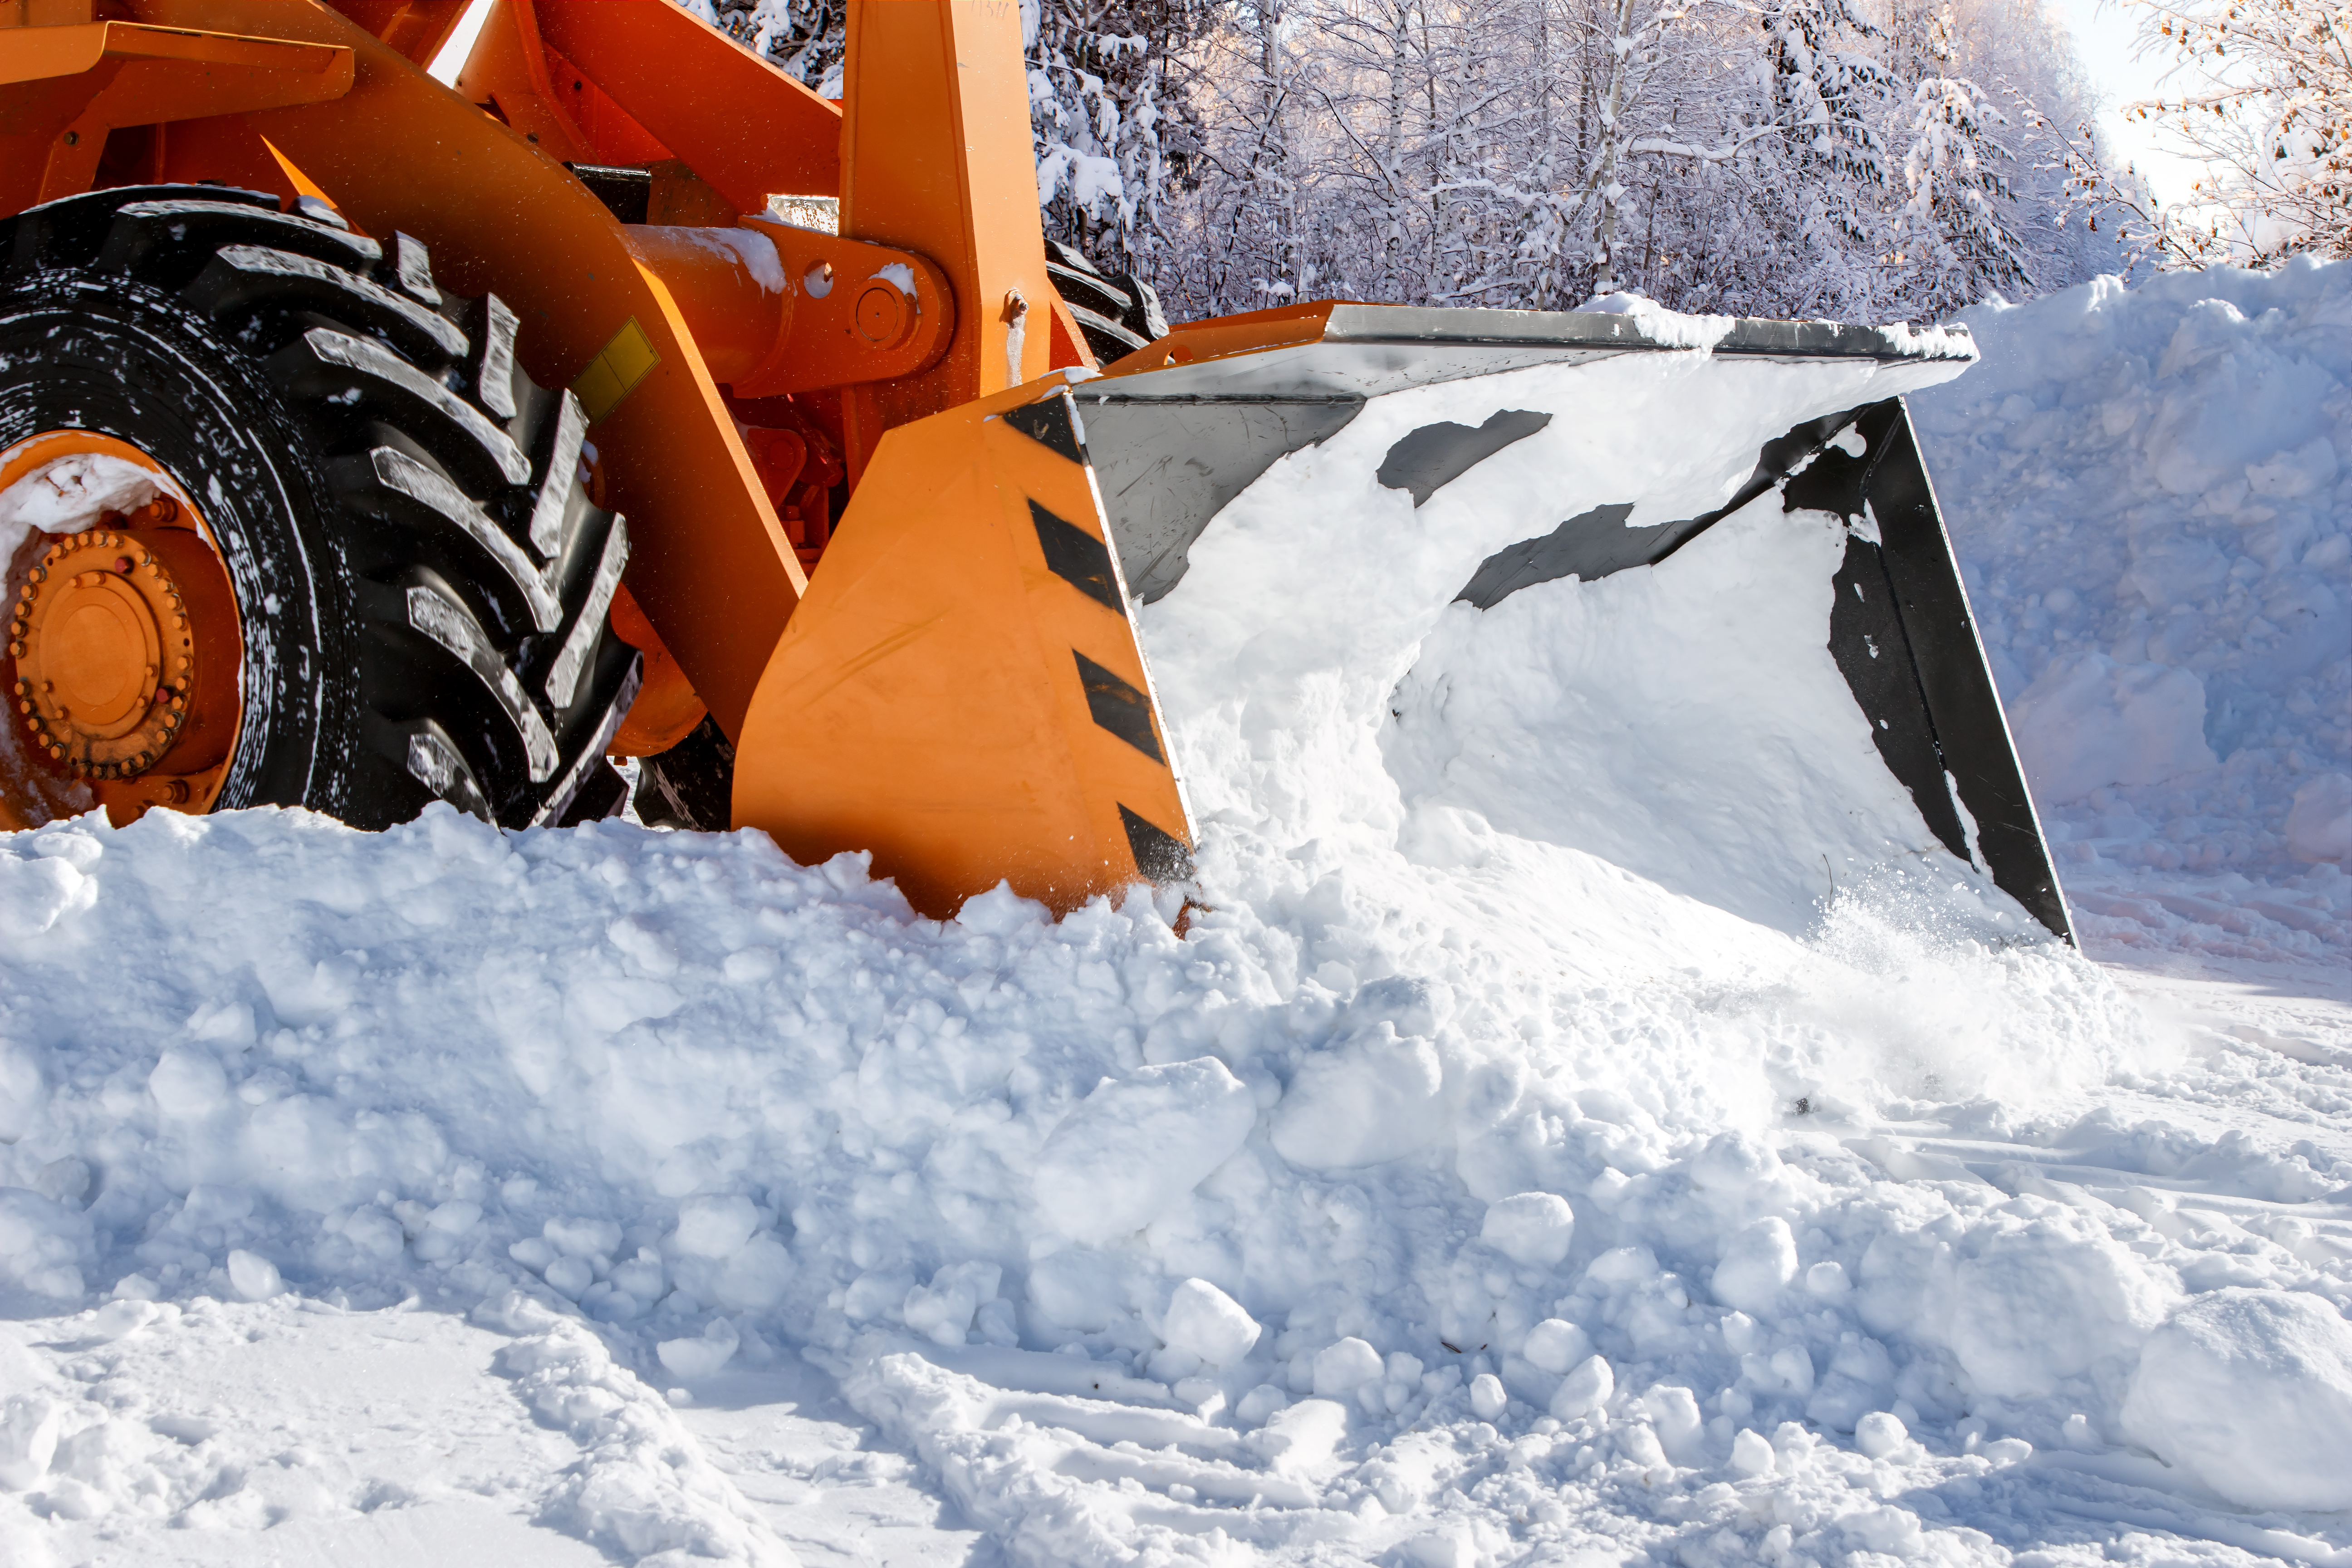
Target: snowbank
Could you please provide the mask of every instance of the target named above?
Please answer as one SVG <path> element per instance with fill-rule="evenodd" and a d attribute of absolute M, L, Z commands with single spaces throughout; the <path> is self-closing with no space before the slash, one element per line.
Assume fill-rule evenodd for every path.
<path fill-rule="evenodd" d="M 1913 406 L 1994 668 L 2072 899 L 2091 941 L 2231 957 L 2342 963 L 2352 951 L 2352 268 L 2299 260 L 2268 275 L 2226 268 L 2163 277 L 2130 291 L 2106 278 L 2025 306 L 1985 305 L 1965 313 L 1985 357 L 1965 379 L 1916 396 Z"/>
<path fill-rule="evenodd" d="M 2164 1490 L 2163 1531 L 2320 1561 L 2348 1543 L 2339 1521 L 2214 1510 L 2342 1507 L 2325 1480 L 2261 1456 L 2334 1440 L 2341 1411 L 2322 1401 L 2279 1423 L 2294 1379 L 2338 1384 L 2352 1263 L 2343 1070 L 2223 1040 L 2189 1058 L 2099 970 L 2049 941 L 1930 841 L 1874 755 L 1822 646 L 1835 535 L 1824 520 L 1743 514 L 1649 573 L 1539 585 L 1482 613 L 1450 598 L 1486 553 L 1549 528 L 1567 465 L 1687 513 L 1719 497 L 1787 419 L 1769 405 L 1707 420 L 1663 475 L 1598 419 L 1516 446 L 1420 510 L 1369 476 L 1398 433 L 1517 388 L 1402 396 L 1269 472 L 1143 625 L 1205 839 L 1199 901 L 1101 900 L 1060 922 L 1003 893 L 931 923 L 849 858 L 796 868 L 760 836 L 660 834 L 619 822 L 504 836 L 446 810 L 375 837 L 294 812 L 63 823 L 0 839 L 0 1310 L 43 1320 L 54 1352 L 13 1350 L 0 1432 L 0 1541 L 80 1542 L 72 1531 L 270 1516 L 276 1472 L 247 1483 L 138 1399 L 129 1344 L 407 1306 L 509 1341 L 484 1365 L 564 1457 L 534 1516 L 611 1555 L 779 1556 L 664 1401 L 805 1353 L 1015 1562 L 1654 1560 L 1997 1563 L 2028 1548 L 2098 1547 Z M 1611 374 L 1678 374 L 1664 356 Z"/>

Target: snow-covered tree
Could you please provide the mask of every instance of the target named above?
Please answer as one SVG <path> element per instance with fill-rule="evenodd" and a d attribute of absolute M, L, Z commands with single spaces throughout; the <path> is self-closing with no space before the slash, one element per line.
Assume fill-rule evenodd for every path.
<path fill-rule="evenodd" d="M 2096 257 L 2081 226 L 2060 228 L 2063 179 L 2024 153 L 2037 101 L 2083 108 L 2064 43 L 2031 0 L 1942 0 L 1875 10 L 1877 0 L 1292 0 L 1229 6 L 1194 53 L 1204 153 L 1202 181 L 1169 209 L 1186 241 L 1155 279 L 1187 315 L 1249 308 L 1299 295 L 1561 309 L 1606 288 L 1629 287 L 1685 308 L 1796 315 L 1939 317 L 1989 291 L 2020 292 L 2086 277 Z"/>
<path fill-rule="evenodd" d="M 2352 5 L 2324 0 L 2128 0 L 2141 10 L 2143 47 L 2177 55 L 2163 97 L 2134 105 L 2132 112 L 2158 123 L 2208 170 L 2171 226 L 2168 257 L 2180 265 L 2223 261 L 2259 265 L 2297 251 L 2352 258 Z"/>
<path fill-rule="evenodd" d="M 1749 314 L 1936 319 L 1983 295 L 2060 287 L 2113 262 L 2107 234 L 2061 222 L 2077 171 L 2032 143 L 2088 116 L 2088 98 L 2063 35 L 2034 0 L 1023 0 L 1039 183 L 1049 236 L 1155 284 L 1176 318 L 1246 310 L 1313 297 L 1513 308 L 1570 309 L 1596 291 L 1630 288 L 1681 308 Z M 808 79 L 838 70 L 842 0 L 685 0 Z"/>
<path fill-rule="evenodd" d="M 2016 229 L 2019 215 L 2008 173 L 2021 159 L 1996 135 L 2009 121 L 1975 81 L 1959 74 L 1954 41 L 1957 16 L 1952 5 L 1941 3 L 1898 11 L 1891 69 L 1896 82 L 1910 81 L 1909 102 L 1895 117 L 1906 145 L 1900 170 L 1899 203 L 1892 225 L 1894 267 L 1927 315 L 1941 316 L 1971 303 L 1988 290 L 2031 291 L 2033 269 Z"/>
<path fill-rule="evenodd" d="M 1179 52 L 1210 24 L 1213 8 L 1208 0 L 1022 0 L 1039 191 L 1049 237 L 1079 249 L 1109 274 L 1149 271 L 1162 259 L 1159 205 L 1163 194 L 1190 181 L 1198 128 L 1183 87 L 1191 68 L 1179 63 Z"/>

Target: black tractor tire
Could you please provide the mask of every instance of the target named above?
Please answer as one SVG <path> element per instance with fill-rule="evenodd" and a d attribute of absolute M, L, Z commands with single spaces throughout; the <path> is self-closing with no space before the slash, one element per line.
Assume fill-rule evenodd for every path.
<path fill-rule="evenodd" d="M 1169 328 L 1153 286 L 1131 275 L 1107 275 L 1076 247 L 1051 239 L 1047 240 L 1047 272 L 1098 363 L 1107 366 L 1168 334 Z"/>
<path fill-rule="evenodd" d="M 633 803 L 639 820 L 648 826 L 724 832 L 730 827 L 735 750 L 713 720 L 706 716 L 696 728 L 668 751 L 639 759 L 638 781 Z"/>
<path fill-rule="evenodd" d="M 242 624 L 241 725 L 215 806 L 301 805 L 367 829 L 408 820 L 436 798 L 508 827 L 558 824 L 620 810 L 625 791 L 604 752 L 638 684 L 638 655 L 610 631 L 607 613 L 629 550 L 624 520 L 591 503 L 583 484 L 584 416 L 571 392 L 540 388 L 516 363 L 516 315 L 494 295 L 458 300 L 436 289 L 424 247 L 404 235 L 383 244 L 352 232 L 321 203 L 289 214 L 267 195 L 215 186 L 142 186 L 78 195 L 0 221 L 0 451 L 45 430 L 91 429 L 132 444 L 166 469 L 197 506 L 226 567 Z"/>

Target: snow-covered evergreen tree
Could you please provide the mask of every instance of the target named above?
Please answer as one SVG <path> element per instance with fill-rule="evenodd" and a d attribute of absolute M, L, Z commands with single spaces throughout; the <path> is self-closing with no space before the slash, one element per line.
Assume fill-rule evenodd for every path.
<path fill-rule="evenodd" d="M 1965 307 L 1990 290 L 2015 293 L 2032 290 L 2032 268 L 2017 233 L 2018 205 L 2007 174 L 2019 159 L 1996 135 L 2009 121 L 1977 82 L 1960 73 L 1954 40 L 1958 15 L 1949 0 L 1899 6 L 1891 33 L 1890 68 L 1895 81 L 1909 83 L 1908 102 L 1898 107 L 1893 122 L 1904 149 L 1891 229 L 1893 269 L 1921 314 L 1937 318 Z"/>
<path fill-rule="evenodd" d="M 1164 261 L 1159 206 L 1163 194 L 1190 181 L 1199 132 L 1182 84 L 1191 72 L 1179 55 L 1210 23 L 1214 7 L 1207 0 L 1022 0 L 1039 188 L 1048 237 L 1076 247 L 1109 273 L 1149 272 Z"/>

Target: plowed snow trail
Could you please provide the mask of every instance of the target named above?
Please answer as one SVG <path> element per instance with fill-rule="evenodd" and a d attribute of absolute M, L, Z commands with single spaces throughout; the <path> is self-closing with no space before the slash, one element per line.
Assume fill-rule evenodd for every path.
<path fill-rule="evenodd" d="M 1458 569 L 1528 520 L 1484 514 L 1580 458 L 1522 443 L 1518 468 L 1412 508 L 1367 478 L 1387 434 L 1375 420 L 1279 465 L 1143 619 L 1202 823 L 1203 896 L 1182 937 L 1140 893 L 1056 923 L 1003 895 L 919 921 L 854 859 L 793 867 L 758 837 L 646 832 L 625 823 L 504 836 L 446 811 L 379 837 L 282 813 L 74 824 L 0 838 L 0 1552 L 11 1563 L 306 1561 L 1870 1564 L 2352 1562 L 2352 1009 L 2333 862 L 2294 859 L 2284 817 L 2339 744 L 2333 664 L 2261 710 L 2286 741 L 2236 766 L 2246 852 L 2203 880 L 2182 864 L 2124 867 L 2120 847 L 2218 817 L 2225 780 L 2189 771 L 2060 806 L 2117 896 L 2290 910 L 2234 934 L 2201 919 L 2122 950 L 2093 926 L 2090 960 L 2037 938 L 2013 908 L 1929 842 L 1900 792 L 1878 787 L 1809 616 L 1835 538 L 1799 514 L 1729 519 L 1647 576 L 1538 584 L 1483 613 L 1448 602 Z M 2309 524 L 2281 572 L 2335 594 L 2352 510 L 2352 393 L 2332 407 L 2330 477 L 2286 499 Z M 2283 350 L 2255 291 L 2233 325 L 2194 300 L 2133 296 L 2116 352 L 2191 328 L 2250 376 Z M 1323 586 L 1385 593 L 1342 526 L 1421 543 L 1420 596 L 1333 630 Z M 2062 415 L 2085 464 L 2107 420 L 2077 363 L 2011 380 L 2027 406 L 2000 421 Z M 2074 295 L 2024 309 L 2096 369 L 2117 328 Z M 2275 309 L 2352 325 L 2352 268 L 2288 276 Z M 1398 412 L 1478 424 L 1508 391 L 1486 386 Z M 2206 374 L 2215 354 L 2156 364 L 2160 396 Z M 2174 505 L 2174 533 L 2212 539 L 2203 499 Z M 2016 538 L 1988 542 L 2017 597 Z"/>

